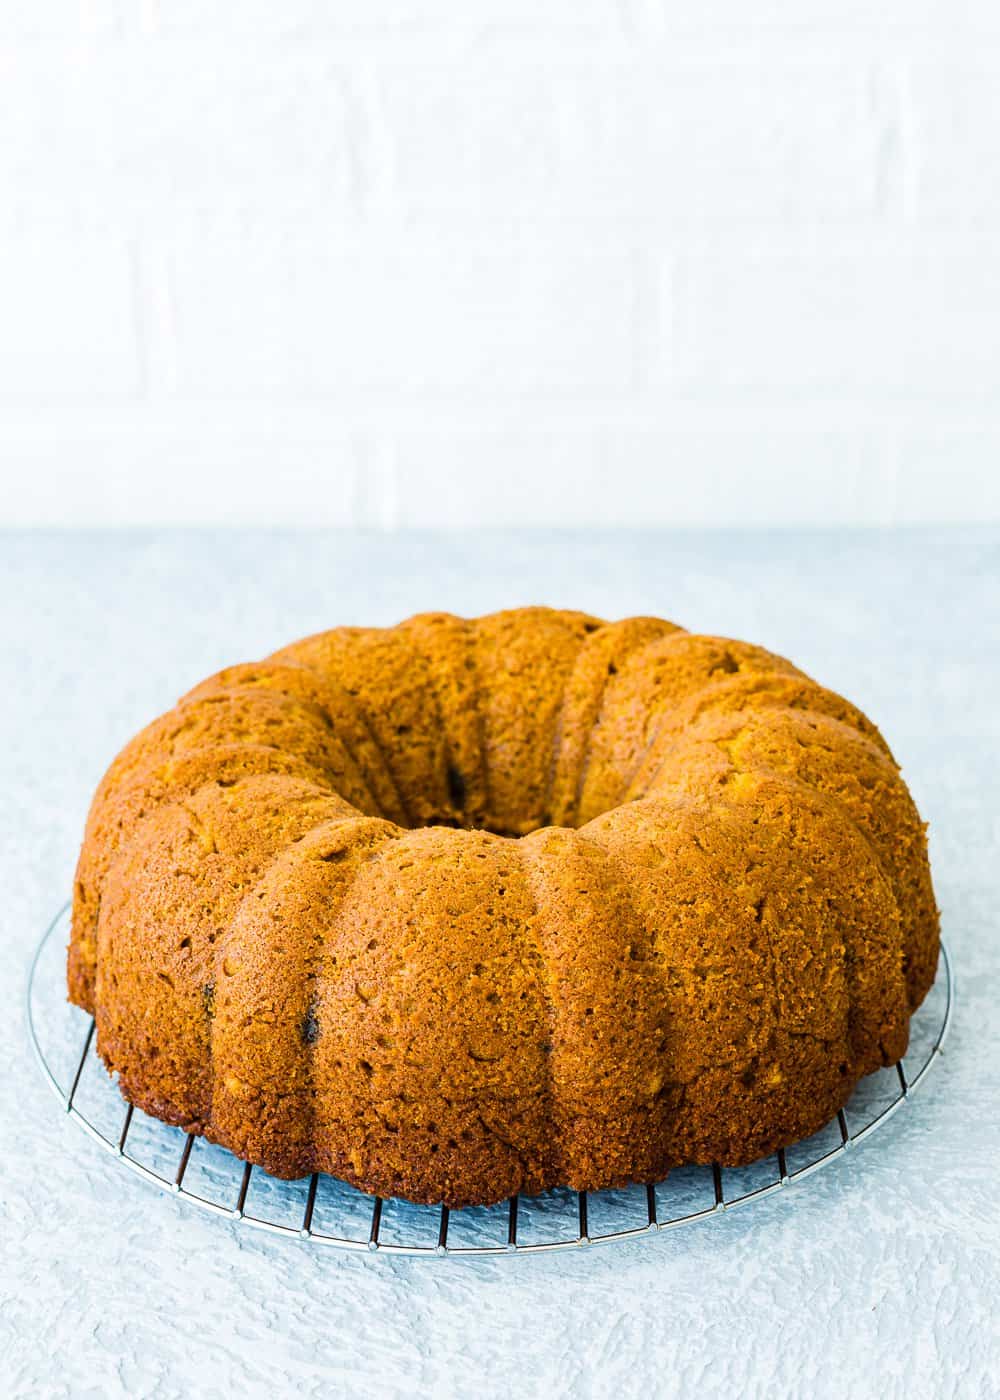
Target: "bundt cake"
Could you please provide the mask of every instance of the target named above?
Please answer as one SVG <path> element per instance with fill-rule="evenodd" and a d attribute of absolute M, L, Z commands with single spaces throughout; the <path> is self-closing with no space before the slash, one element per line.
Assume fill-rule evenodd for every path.
<path fill-rule="evenodd" d="M 98 1050 L 129 1101 L 284 1177 L 328 1171 L 368 1191 L 458 1207 L 564 1184 L 580 1190 L 658 1179 L 681 1163 L 743 1164 L 817 1130 L 846 1102 L 858 1078 L 904 1054 L 910 1017 L 935 977 L 939 933 L 922 822 L 884 739 L 861 711 L 767 650 L 645 617 L 616 622 L 538 606 L 469 620 L 427 613 L 389 629 L 337 628 L 208 678 L 124 747 L 93 797 L 76 878 L 68 969 L 69 998 L 96 1016 Z"/>

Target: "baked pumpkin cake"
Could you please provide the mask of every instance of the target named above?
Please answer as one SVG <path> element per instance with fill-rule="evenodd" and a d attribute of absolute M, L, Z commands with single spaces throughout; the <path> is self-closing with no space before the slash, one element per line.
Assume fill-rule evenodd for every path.
<path fill-rule="evenodd" d="M 68 977 L 70 999 L 96 1016 L 98 1051 L 129 1101 L 284 1178 L 328 1171 L 370 1192 L 460 1207 L 564 1185 L 580 1190 L 660 1179 L 681 1163 L 743 1164 L 816 1131 L 845 1103 L 859 1078 L 905 1053 L 909 1019 L 935 978 L 939 932 L 922 822 L 884 739 L 861 711 L 767 650 L 646 617 L 612 621 L 535 606 L 470 620 L 435 612 L 389 628 L 335 628 L 205 680 L 132 740 L 112 763 L 91 804 L 75 885 Z"/>

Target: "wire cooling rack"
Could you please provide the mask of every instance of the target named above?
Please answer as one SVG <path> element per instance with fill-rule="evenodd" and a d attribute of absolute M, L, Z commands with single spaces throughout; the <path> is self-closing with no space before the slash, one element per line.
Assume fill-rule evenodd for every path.
<path fill-rule="evenodd" d="M 43 1074 L 71 1119 L 126 1167 L 154 1185 L 231 1221 L 316 1245 L 406 1255 L 486 1255 L 548 1251 L 637 1239 L 730 1211 L 787 1188 L 833 1162 L 885 1124 L 906 1103 L 942 1051 L 953 1011 L 953 975 L 944 943 L 936 984 L 912 1021 L 910 1043 L 905 1059 L 862 1080 L 847 1106 L 819 1133 L 747 1168 L 699 1167 L 675 1170 L 664 1182 L 619 1190 L 578 1193 L 563 1189 L 532 1197 L 515 1197 L 494 1207 L 454 1210 L 368 1196 L 331 1177 L 317 1174 L 298 1182 L 280 1181 L 200 1138 L 162 1123 L 125 1104 L 96 1054 L 93 1018 L 65 1001 L 64 955 L 69 919 L 66 905 L 44 932 L 31 964 L 27 994 L 27 1021 L 33 1047 Z"/>

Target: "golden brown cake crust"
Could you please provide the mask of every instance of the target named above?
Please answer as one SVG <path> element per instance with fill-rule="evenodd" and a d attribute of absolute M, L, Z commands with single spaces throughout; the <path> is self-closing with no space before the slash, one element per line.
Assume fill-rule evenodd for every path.
<path fill-rule="evenodd" d="M 910 1015 L 934 981 L 939 933 L 923 825 L 885 740 L 857 708 L 760 646 L 695 634 L 655 617 L 608 623 L 584 613 L 527 607 L 472 620 L 429 612 L 390 629 L 337 628 L 209 677 L 123 748 L 95 793 L 78 864 L 68 965 L 69 998 L 96 1014 L 98 1050 L 130 1101 L 284 1177 L 328 1170 L 369 1191 L 458 1207 L 563 1184 L 582 1190 L 651 1179 L 687 1162 L 743 1163 L 815 1131 L 843 1105 L 860 1076 L 904 1053 Z"/>

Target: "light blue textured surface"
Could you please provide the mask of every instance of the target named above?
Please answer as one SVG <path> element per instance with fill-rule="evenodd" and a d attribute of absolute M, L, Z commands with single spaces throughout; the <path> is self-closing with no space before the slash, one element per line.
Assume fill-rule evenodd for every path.
<path fill-rule="evenodd" d="M 0 536 L 0 642 L 3 654 L 0 855 L 5 900 L 0 985 L 13 1010 L 0 1024 L 0 1124 L 0 1392 L 18 1395 L 436 1394 L 569 1396 L 646 1394 L 968 1396 L 995 1394 L 1000 1362 L 1000 1216 L 995 1178 L 1000 1154 L 1000 1028 L 996 987 L 1000 964 L 1000 532 L 959 530 L 900 534 L 488 535 L 451 536 L 168 534 Z M 29 1056 L 20 1005 L 28 958 L 41 929 L 68 891 L 87 800 L 106 763 L 129 734 L 219 664 L 260 655 L 295 636 L 335 623 L 384 623 L 428 607 L 474 613 L 529 601 L 576 606 L 611 616 L 644 611 L 768 645 L 859 703 L 883 726 L 930 826 L 935 885 L 959 978 L 960 999 L 946 1056 L 910 1107 L 860 1153 L 795 1192 L 718 1221 L 626 1247 L 546 1258 L 423 1263 L 310 1251 L 208 1219 L 133 1180 L 61 1119 Z"/>

